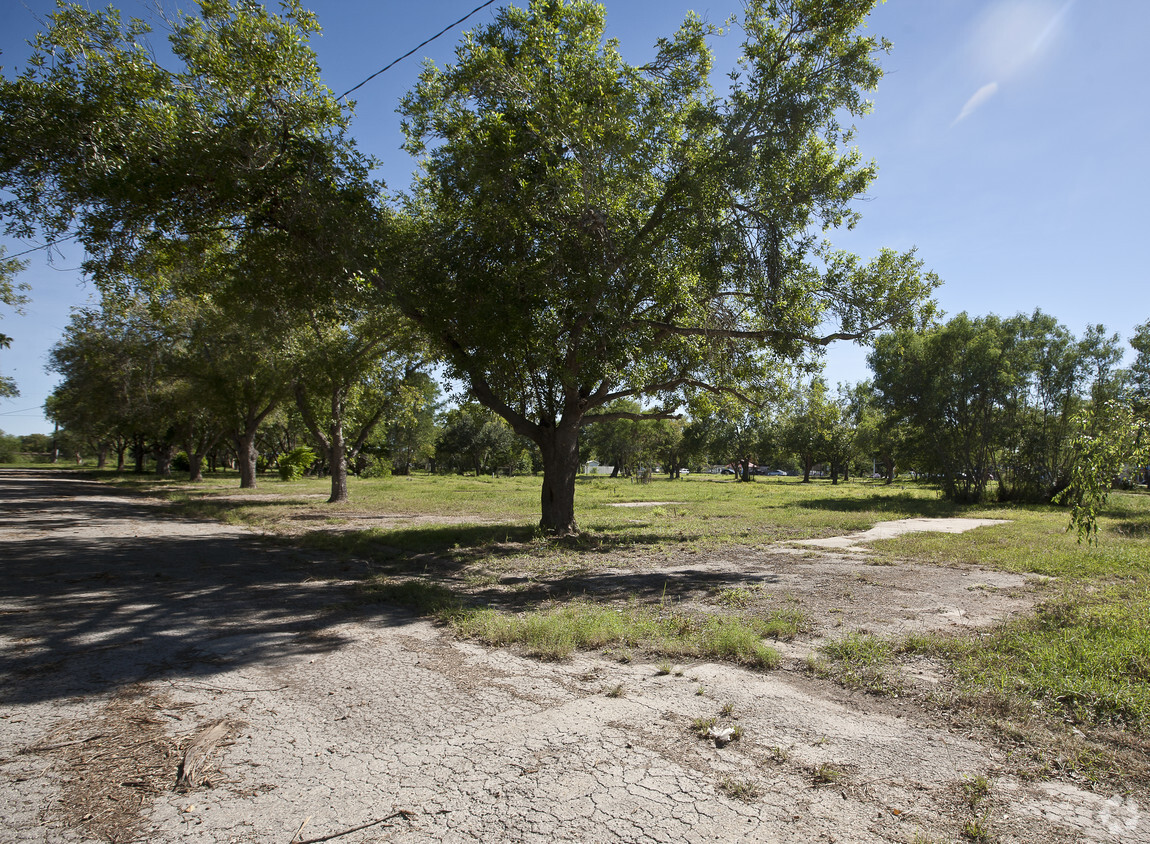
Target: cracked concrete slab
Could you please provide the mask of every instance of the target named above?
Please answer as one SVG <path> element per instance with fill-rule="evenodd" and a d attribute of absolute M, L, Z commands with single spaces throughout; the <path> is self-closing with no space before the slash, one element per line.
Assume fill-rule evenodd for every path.
<path fill-rule="evenodd" d="M 432 623 L 383 605 L 345 606 L 348 563 L 268 543 L 241 529 L 164 519 L 161 507 L 76 481 L 0 473 L 0 546 L 5 576 L 0 586 L 0 799 L 6 808 L 0 843 L 100 841 L 97 812 L 85 819 L 66 805 L 91 776 L 115 772 L 105 801 L 132 841 L 286 843 L 340 834 L 338 842 L 589 841 L 616 842 L 885 842 L 956 838 L 966 818 L 961 783 L 980 774 L 998 782 L 987 804 L 1000 842 L 1149 841 L 1150 822 L 1136 814 L 1149 808 L 1059 784 L 999 780 L 1002 752 L 896 701 L 881 702 L 790 669 L 761 674 L 718 663 L 685 664 L 667 674 L 644 662 L 623 663 L 588 654 L 551 664 L 453 639 Z M 185 794 L 174 790 L 176 758 L 204 726 L 223 719 L 233 727 L 210 761 L 210 785 Z M 741 727 L 741 738 L 722 747 L 698 737 L 696 718 Z M 779 577 L 796 576 L 786 566 L 816 562 L 769 558 Z M 35 515 L 56 522 L 54 529 L 27 535 Z M 131 771 L 132 762 L 155 767 L 150 779 Z"/>
<path fill-rule="evenodd" d="M 867 542 L 892 538 L 908 533 L 921 532 L 962 533 L 976 528 L 1007 523 L 1007 520 L 949 517 L 947 518 L 913 518 L 880 522 L 868 530 L 844 536 L 794 541 L 792 545 L 829 549 L 848 549 Z"/>

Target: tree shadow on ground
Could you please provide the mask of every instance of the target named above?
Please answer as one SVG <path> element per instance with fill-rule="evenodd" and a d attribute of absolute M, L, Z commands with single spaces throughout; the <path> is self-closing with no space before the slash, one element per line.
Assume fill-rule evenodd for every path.
<path fill-rule="evenodd" d="M 536 526 L 519 524 L 428 524 L 407 528 L 351 530 L 315 530 L 296 536 L 291 540 L 306 548 L 369 558 L 380 573 L 413 574 L 433 568 L 443 575 L 483 560 L 494 561 L 522 556 L 526 553 L 557 554 L 603 557 L 623 550 L 643 548 L 666 543 L 669 537 L 664 533 L 629 531 L 625 533 L 585 532 L 575 536 L 552 539 L 543 538 Z M 702 540 L 701 533 L 675 535 L 675 541 L 687 543 Z"/>
<path fill-rule="evenodd" d="M 866 497 L 838 498 L 820 498 L 798 501 L 793 505 L 804 509 L 823 510 L 837 512 L 876 512 L 897 514 L 898 518 L 906 518 L 908 513 L 916 517 L 946 517 L 961 516 L 969 509 L 967 505 L 958 504 L 942 498 L 925 498 L 904 494 Z"/>
<path fill-rule="evenodd" d="M 208 680 L 222 671 L 332 652 L 347 644 L 337 628 L 348 619 L 392 626 L 413 623 L 419 616 L 369 596 L 374 574 L 443 586 L 469 604 L 519 611 L 540 607 L 560 599 L 651 602 L 710 594 L 723 588 L 773 582 L 771 572 L 718 571 L 678 565 L 664 569 L 646 549 L 667 545 L 667 535 L 658 532 L 590 533 L 559 540 L 542 540 L 534 525 L 437 524 L 383 531 L 314 531 L 301 537 L 271 539 L 213 524 L 202 532 L 190 520 L 174 520 L 173 509 L 105 485 L 60 477 L 17 477 L 0 473 L 0 560 L 0 703 L 25 703 L 112 692 L 132 684 L 174 678 Z M 641 565 L 621 567 L 615 554 L 635 549 L 642 559 Z M 500 561 L 531 556 L 533 565 L 500 566 Z M 547 572 L 538 577 L 525 574 L 537 561 Z M 702 537 L 682 536 L 687 543 Z"/>
<path fill-rule="evenodd" d="M 181 530 L 178 523 L 163 520 L 167 508 L 116 500 L 117 490 L 62 477 L 17 477 L 0 473 L 0 560 L 0 703 L 23 703 L 110 692 L 134 683 L 173 676 L 206 678 L 224 669 L 330 651 L 344 644 L 337 631 L 328 631 L 346 618 L 347 579 L 362 579 L 368 572 L 353 562 L 314 555 L 252 536 Z M 408 624 L 416 618 L 407 612 L 379 606 L 374 616 L 388 624 Z M 147 521 L 149 530 L 132 530 Z"/>

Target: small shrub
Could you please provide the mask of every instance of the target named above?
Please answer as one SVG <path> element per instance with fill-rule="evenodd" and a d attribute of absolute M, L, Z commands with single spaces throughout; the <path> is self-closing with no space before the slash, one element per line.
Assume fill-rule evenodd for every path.
<path fill-rule="evenodd" d="M 691 727 L 692 731 L 700 738 L 707 738 L 709 734 L 709 730 L 717 723 L 715 717 L 700 717 L 693 719 Z"/>
<path fill-rule="evenodd" d="M 280 478 L 285 481 L 296 481 L 302 478 L 305 472 L 316 461 L 316 454 L 312 449 L 306 446 L 301 446 L 280 457 L 278 467 Z"/>
<path fill-rule="evenodd" d="M 977 775 L 963 781 L 963 789 L 969 806 L 972 810 L 977 808 L 981 801 L 989 795 L 990 789 L 990 784 L 988 779 L 983 775 Z"/>
<path fill-rule="evenodd" d="M 817 766 L 813 774 L 813 779 L 816 784 L 834 784 L 840 782 L 845 776 L 844 772 L 827 763 L 823 763 Z"/>
<path fill-rule="evenodd" d="M 757 785 L 750 781 L 736 779 L 727 777 L 720 780 L 719 785 L 720 789 L 729 796 L 749 803 L 760 795 L 760 791 Z"/>

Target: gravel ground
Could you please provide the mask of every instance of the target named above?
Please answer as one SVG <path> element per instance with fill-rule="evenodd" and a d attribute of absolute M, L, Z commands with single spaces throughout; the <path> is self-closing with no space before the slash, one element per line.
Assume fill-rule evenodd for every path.
<path fill-rule="evenodd" d="M 662 676 L 653 665 L 582 655 L 564 663 L 544 663 L 454 640 L 429 622 L 387 607 L 348 605 L 348 589 L 363 572 L 355 564 L 306 553 L 237 528 L 168 519 L 162 502 L 122 496 L 94 482 L 10 471 L 0 474 L 0 842 L 373 842 L 492 841 L 695 842 L 895 842 L 960 840 L 965 824 L 980 823 L 1000 842 L 1150 841 L 1150 806 L 1060 782 L 1023 782 L 1010 777 L 1001 752 L 907 702 L 847 691 L 790 667 L 764 674 L 713 663 L 690 664 Z M 1024 608 L 1023 584 L 996 583 L 993 591 L 971 588 L 971 571 L 932 578 L 912 567 L 880 566 L 844 600 L 849 624 L 878 629 L 898 611 L 904 617 L 887 625 L 990 622 L 984 599 L 1002 600 L 1002 613 Z M 757 583 L 768 573 L 779 588 L 846 575 L 852 555 L 813 549 L 787 554 L 732 553 L 726 563 Z M 195 786 L 176 790 L 177 769 L 193 741 L 214 725 L 223 725 Z M 741 738 L 722 747 L 695 734 L 694 719 L 711 718 L 742 730 Z M 973 811 L 962 786 L 987 776 L 991 794 Z M 911 595 L 907 579 L 931 586 L 929 597 Z M 692 571 L 725 565 L 713 555 Z M 994 573 L 972 573 L 979 585 Z"/>

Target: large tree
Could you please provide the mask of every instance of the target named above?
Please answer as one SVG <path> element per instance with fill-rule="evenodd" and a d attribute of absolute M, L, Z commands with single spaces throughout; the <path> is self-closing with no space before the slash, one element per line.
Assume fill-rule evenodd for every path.
<path fill-rule="evenodd" d="M 699 391 L 750 392 L 774 363 L 839 340 L 861 339 L 880 329 L 918 324 L 936 280 L 912 253 L 883 252 L 869 263 L 831 248 L 822 233 L 857 220 L 851 202 L 868 188 L 876 168 L 847 146 L 853 129 L 839 122 L 867 111 L 864 95 L 882 75 L 876 57 L 888 45 L 863 31 L 873 0 L 748 0 L 739 28 L 745 36 L 739 63 L 719 95 L 711 86 L 712 59 L 707 41 L 718 32 L 692 14 L 644 66 L 629 65 L 605 34 L 604 9 L 584 0 L 536 0 L 526 8 L 505 7 L 492 24 L 467 37 L 450 67 L 428 67 L 402 104 L 409 150 L 423 156 L 423 171 L 407 199 L 412 244 L 397 291 L 400 306 L 421 325 L 476 397 L 540 447 L 544 466 L 541 526 L 554 534 L 575 531 L 574 495 L 580 427 L 620 413 L 601 410 L 622 397 L 642 400 L 642 417 L 667 417 Z"/>

